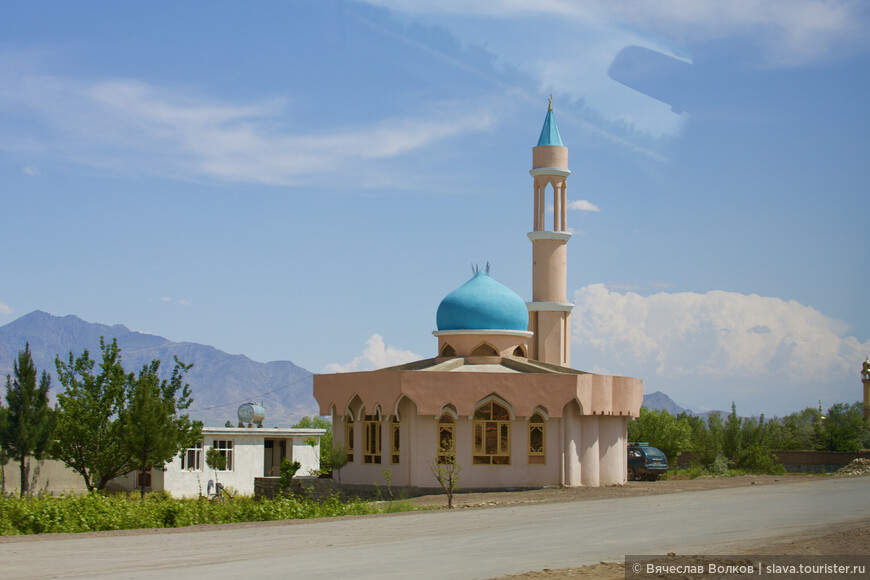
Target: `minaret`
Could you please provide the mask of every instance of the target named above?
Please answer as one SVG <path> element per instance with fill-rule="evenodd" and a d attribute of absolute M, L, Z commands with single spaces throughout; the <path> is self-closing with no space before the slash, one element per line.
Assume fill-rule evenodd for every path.
<path fill-rule="evenodd" d="M 533 231 L 528 234 L 533 246 L 533 301 L 527 304 L 529 311 L 529 330 L 535 334 L 530 344 L 529 358 L 562 366 L 570 366 L 570 314 L 574 304 L 567 302 L 567 243 L 571 236 L 567 229 L 566 211 L 567 207 L 566 179 L 572 173 L 568 169 L 568 149 L 564 147 L 554 118 L 551 94 L 550 103 L 538 143 L 533 149 L 533 167 L 530 173 L 534 180 Z M 551 229 L 547 229 L 546 216 L 548 188 L 552 191 L 553 218 Z"/>
<path fill-rule="evenodd" d="M 866 423 L 870 425 L 870 356 L 868 356 L 862 366 L 861 376 L 863 388 L 863 418 Z"/>

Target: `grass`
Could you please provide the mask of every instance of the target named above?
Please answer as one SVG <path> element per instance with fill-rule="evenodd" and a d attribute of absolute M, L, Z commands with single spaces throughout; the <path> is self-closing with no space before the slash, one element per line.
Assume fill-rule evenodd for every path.
<path fill-rule="evenodd" d="M 163 492 L 149 493 L 143 498 L 93 493 L 84 495 L 44 496 L 21 498 L 0 496 L 0 535 L 19 535 L 49 533 L 70 533 L 148 528 L 172 528 L 194 525 L 300 519 L 369 514 L 410 510 L 414 507 L 408 502 L 398 501 L 383 505 L 357 500 L 342 502 L 335 496 L 320 502 L 290 497 L 263 500 L 250 497 L 235 497 L 222 504 L 202 498 L 188 499 L 176 499 Z"/>
<path fill-rule="evenodd" d="M 748 474 L 761 475 L 784 475 L 787 473 L 785 469 L 782 465 L 774 465 L 773 469 L 762 472 L 755 472 L 750 470 L 742 469 L 724 468 L 720 466 L 710 466 L 692 465 L 687 468 L 673 469 L 662 475 L 661 480 L 678 480 L 695 479 L 701 477 L 740 477 Z"/>

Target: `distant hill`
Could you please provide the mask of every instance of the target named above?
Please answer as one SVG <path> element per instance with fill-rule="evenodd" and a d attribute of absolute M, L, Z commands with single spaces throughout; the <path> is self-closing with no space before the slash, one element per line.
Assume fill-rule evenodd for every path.
<path fill-rule="evenodd" d="M 682 407 L 677 404 L 667 395 L 659 391 L 647 394 L 644 394 L 642 405 L 648 409 L 653 410 L 665 410 L 675 416 L 682 412 L 686 412 L 692 415 L 700 417 L 706 420 L 710 414 L 718 412 L 724 417 L 729 414 L 722 411 L 707 411 L 700 413 Z"/>
<path fill-rule="evenodd" d="M 671 415 L 676 415 L 686 410 L 678 405 L 667 395 L 659 391 L 647 394 L 644 394 L 642 405 L 648 409 L 653 410 L 667 410 Z"/>
<path fill-rule="evenodd" d="M 195 418 L 203 420 L 209 425 L 222 426 L 226 420 L 237 422 L 237 407 L 246 402 L 263 402 L 266 409 L 265 426 L 290 426 L 303 416 L 317 414 L 318 408 L 313 396 L 312 373 L 288 361 L 258 363 L 242 355 L 231 355 L 210 346 L 187 342 L 177 343 L 159 336 L 133 331 L 122 325 L 109 326 L 85 321 L 73 315 L 58 317 L 38 310 L 0 327 L 0 378 L 12 373 L 15 357 L 28 341 L 38 371 L 47 370 L 52 376 L 52 393 L 62 390 L 55 371 L 55 358 L 58 354 L 65 362 L 72 351 L 78 357 L 85 348 L 98 365 L 100 360 L 99 340 L 102 336 L 108 341 L 116 338 L 122 353 L 122 361 L 127 372 L 135 372 L 155 358 L 161 360 L 161 371 L 168 377 L 172 372 L 174 354 L 184 363 L 195 365 L 185 376 L 193 392 L 194 402 L 189 413 Z"/>

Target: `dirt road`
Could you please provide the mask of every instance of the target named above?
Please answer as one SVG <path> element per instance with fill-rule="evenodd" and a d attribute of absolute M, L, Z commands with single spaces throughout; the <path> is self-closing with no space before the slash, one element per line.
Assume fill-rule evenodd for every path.
<path fill-rule="evenodd" d="M 440 510 L 382 516 L 311 521 L 200 527 L 180 530 L 45 536 L 0 540 L 2 576 L 18 578 L 163 578 L 169 575 L 199 575 L 213 579 L 242 577 L 253 573 L 268 577 L 345 578 L 490 578 L 525 571 L 595 564 L 602 560 L 619 561 L 627 553 L 741 553 L 782 542 L 806 542 L 808 532 L 821 537 L 848 524 L 859 547 L 866 544 L 870 507 L 865 500 L 870 489 L 870 477 L 838 478 L 798 478 L 787 477 L 630 484 L 619 488 L 552 490 L 461 495 L 459 505 L 500 505 L 499 509 Z M 620 566 L 583 568 L 599 578 L 623 577 Z M 548 578 L 584 577 L 570 572 L 538 572 Z M 443 502 L 443 497 L 414 500 L 422 504 Z"/>

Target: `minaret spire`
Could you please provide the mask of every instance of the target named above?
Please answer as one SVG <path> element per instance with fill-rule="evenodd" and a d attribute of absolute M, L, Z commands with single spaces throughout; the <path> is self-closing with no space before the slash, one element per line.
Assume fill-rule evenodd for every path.
<path fill-rule="evenodd" d="M 533 167 L 530 173 L 534 180 L 533 231 L 527 234 L 533 245 L 533 301 L 527 304 L 529 311 L 529 330 L 535 334 L 530 346 L 529 357 L 545 362 L 565 366 L 570 365 L 570 314 L 574 304 L 567 302 L 567 242 L 571 236 L 567 229 L 567 177 L 572 173 L 568 169 L 568 150 L 563 144 L 556 123 L 550 94 L 548 110 L 537 146 L 533 147 Z M 547 229 L 546 211 L 548 190 L 552 190 L 553 208 L 552 229 Z"/>

